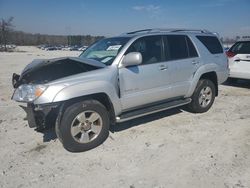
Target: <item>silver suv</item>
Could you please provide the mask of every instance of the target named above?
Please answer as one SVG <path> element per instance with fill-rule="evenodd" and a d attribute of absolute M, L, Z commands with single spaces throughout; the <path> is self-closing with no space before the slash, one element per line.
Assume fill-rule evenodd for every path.
<path fill-rule="evenodd" d="M 46 60 L 35 60 L 24 69 L 21 75 L 13 74 L 12 82 L 15 89 L 12 99 L 19 102 L 28 103 L 24 108 L 27 113 L 28 122 L 30 127 L 35 127 L 39 131 L 54 126 L 59 139 L 67 150 L 74 152 L 85 151 L 100 145 L 108 137 L 110 125 L 164 110 L 185 105 L 194 113 L 202 113 L 208 111 L 218 93 L 218 85 L 226 80 L 229 72 L 227 58 L 224 53 L 222 46 L 216 35 L 205 30 L 165 29 L 149 29 L 126 33 L 116 37 L 103 39 L 95 43 L 88 48 L 78 57 L 70 57 Z"/>

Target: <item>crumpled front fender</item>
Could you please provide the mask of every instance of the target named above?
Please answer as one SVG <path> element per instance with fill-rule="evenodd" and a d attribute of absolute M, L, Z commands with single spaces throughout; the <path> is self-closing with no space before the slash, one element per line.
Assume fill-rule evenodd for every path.
<path fill-rule="evenodd" d="M 53 102 L 56 102 L 68 100 L 75 98 L 84 96 L 88 96 L 92 94 L 104 93 L 108 96 L 114 107 L 115 113 L 116 114 L 120 112 L 121 110 L 121 106 L 119 98 L 117 94 L 116 88 L 110 83 L 105 81 L 91 81 L 93 82 L 86 83 L 82 83 L 73 85 L 66 87 L 59 92 L 57 94 L 53 100 Z"/>

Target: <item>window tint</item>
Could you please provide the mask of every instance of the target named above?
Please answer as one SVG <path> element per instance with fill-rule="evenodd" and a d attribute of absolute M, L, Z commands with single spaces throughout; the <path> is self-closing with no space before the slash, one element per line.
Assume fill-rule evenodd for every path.
<path fill-rule="evenodd" d="M 217 37 L 211 36 L 197 36 L 197 37 L 209 51 L 210 53 L 214 54 L 223 53 L 223 50 L 221 45 Z"/>
<path fill-rule="evenodd" d="M 250 42 L 246 41 L 244 42 L 238 42 L 232 46 L 230 50 L 228 50 L 236 54 L 250 54 Z"/>
<path fill-rule="evenodd" d="M 142 64 L 148 64 L 153 63 L 160 62 L 163 60 L 161 50 L 162 52 L 162 43 L 161 36 L 146 36 L 148 37 L 143 37 L 136 40 L 128 49 L 126 53 L 127 54 L 131 52 L 140 52 L 142 55 Z"/>
<path fill-rule="evenodd" d="M 166 37 L 165 37 L 164 41 L 165 51 L 168 60 L 180 59 L 187 58 L 188 58 L 188 51 L 186 43 L 186 39 L 184 35 L 170 35 Z"/>
<path fill-rule="evenodd" d="M 192 42 L 189 38 L 190 37 L 186 37 L 188 47 L 189 57 L 198 57 L 198 54 L 195 48 L 193 43 Z"/>

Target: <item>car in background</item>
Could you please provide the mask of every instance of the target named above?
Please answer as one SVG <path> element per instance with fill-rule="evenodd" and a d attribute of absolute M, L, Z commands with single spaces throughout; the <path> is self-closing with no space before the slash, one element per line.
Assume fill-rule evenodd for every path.
<path fill-rule="evenodd" d="M 75 45 L 73 46 L 72 46 L 68 49 L 71 51 L 78 51 L 79 46 Z"/>
<path fill-rule="evenodd" d="M 51 46 L 44 49 L 47 51 L 52 51 L 57 50 L 57 47 Z"/>
<path fill-rule="evenodd" d="M 226 53 L 228 57 L 229 61 L 229 65 L 230 71 L 229 77 L 230 81 L 234 81 L 238 79 L 250 79 L 250 39 L 246 39 L 248 40 L 242 40 L 235 43 Z"/>
<path fill-rule="evenodd" d="M 65 47 L 64 45 L 61 49 L 61 50 L 66 51 L 70 50 L 69 49 L 69 46 L 67 44 Z"/>
<path fill-rule="evenodd" d="M 6 47 L 8 50 L 11 50 L 16 48 L 17 46 L 13 44 L 7 44 Z M 0 45 L 0 49 L 4 49 L 5 47 L 5 45 Z"/>
<path fill-rule="evenodd" d="M 49 47 L 49 45 L 41 45 L 37 47 L 40 48 L 42 50 L 47 50 L 45 49 Z"/>
<path fill-rule="evenodd" d="M 78 51 L 85 51 L 86 50 L 88 46 L 83 46 L 79 48 L 78 47 Z"/>

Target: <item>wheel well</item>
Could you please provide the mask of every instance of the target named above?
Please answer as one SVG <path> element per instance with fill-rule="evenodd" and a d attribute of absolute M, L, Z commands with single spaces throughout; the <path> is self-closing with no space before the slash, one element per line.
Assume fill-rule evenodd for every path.
<path fill-rule="evenodd" d="M 215 96 L 218 96 L 218 85 L 217 76 L 216 72 L 213 71 L 213 72 L 204 73 L 200 78 L 201 79 L 207 79 L 213 82 L 215 86 L 216 91 Z"/>
<path fill-rule="evenodd" d="M 63 106 L 63 112 L 66 108 L 66 107 L 74 103 L 76 103 L 84 100 L 93 99 L 98 101 L 104 105 L 108 111 L 110 118 L 110 120 L 111 124 L 115 123 L 115 114 L 113 105 L 110 99 L 107 94 L 103 93 L 96 93 L 98 94 L 93 94 L 79 97 L 75 98 L 65 101 L 64 105 Z"/>

